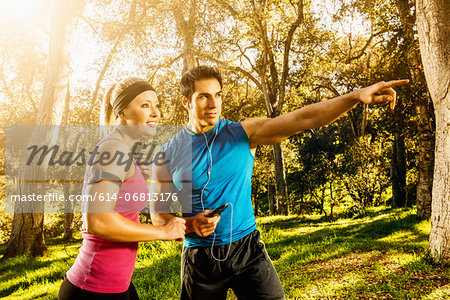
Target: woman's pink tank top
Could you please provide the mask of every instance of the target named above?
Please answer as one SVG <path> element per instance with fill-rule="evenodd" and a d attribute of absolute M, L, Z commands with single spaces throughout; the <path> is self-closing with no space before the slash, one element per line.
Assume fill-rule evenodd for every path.
<path fill-rule="evenodd" d="M 88 233 L 86 230 L 85 215 L 83 215 L 83 223 L 82 230 L 83 242 L 78 255 L 73 265 L 66 274 L 67 279 L 73 284 L 78 287 L 85 290 L 101 293 L 118 293 L 125 292 L 129 287 L 135 264 L 138 244 L 138 242 L 115 242 L 104 239 Z M 141 199 L 140 195 L 149 193 L 144 176 L 135 162 L 135 171 L 133 176 L 124 181 L 119 190 L 116 201 L 115 210 L 125 217 L 135 222 L 139 223 L 139 216 L 138 212 L 145 207 L 147 201 L 134 201 L 133 199 Z M 105 138 L 97 144 L 103 143 L 104 141 L 118 138 Z"/>

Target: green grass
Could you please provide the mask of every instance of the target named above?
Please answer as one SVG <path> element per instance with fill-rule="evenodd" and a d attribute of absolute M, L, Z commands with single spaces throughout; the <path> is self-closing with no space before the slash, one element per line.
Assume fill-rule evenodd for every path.
<path fill-rule="evenodd" d="M 288 299 L 450 299 L 450 269 L 431 265 L 426 258 L 426 252 L 430 227 L 429 221 L 420 221 L 411 209 L 390 210 L 379 208 L 370 210 L 354 219 L 343 219 L 333 222 L 326 222 L 319 216 L 264 217 L 257 220 L 268 252 L 278 272 Z M 0 296 L 9 299 L 55 299 L 64 274 L 74 261 L 81 243 L 80 239 L 70 245 L 63 245 L 61 239 L 47 239 L 48 249 L 48 257 L 36 258 L 24 256 L 0 261 Z M 177 299 L 180 281 L 179 272 L 181 245 L 175 242 L 151 242 L 141 243 L 133 279 L 141 299 Z M 5 245 L 1 245 L 0 251 L 4 250 Z M 233 298 L 231 291 L 228 298 Z"/>

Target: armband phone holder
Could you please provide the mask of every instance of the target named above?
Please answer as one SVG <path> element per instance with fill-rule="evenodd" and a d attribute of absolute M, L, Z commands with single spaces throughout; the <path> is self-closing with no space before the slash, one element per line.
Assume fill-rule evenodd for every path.
<path fill-rule="evenodd" d="M 89 174 L 87 183 L 89 184 L 93 184 L 98 183 L 102 181 L 106 181 L 111 182 L 116 184 L 120 187 L 122 183 L 122 180 L 117 176 L 109 172 L 107 172 L 99 168 L 98 168 L 91 170 L 90 174 Z"/>

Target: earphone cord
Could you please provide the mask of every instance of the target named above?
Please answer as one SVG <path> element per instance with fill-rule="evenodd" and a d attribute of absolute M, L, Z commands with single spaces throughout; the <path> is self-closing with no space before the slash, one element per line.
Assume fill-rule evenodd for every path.
<path fill-rule="evenodd" d="M 210 159 L 211 161 L 208 167 L 207 174 L 207 181 L 203 187 L 201 191 L 201 199 L 202 211 L 204 211 L 205 210 L 203 202 L 203 193 L 210 181 L 210 174 L 212 167 L 212 155 L 211 151 L 212 147 L 217 135 L 218 130 L 218 126 L 215 132 L 214 137 L 211 143 L 211 148 L 209 147 L 207 138 L 204 132 L 202 131 L 203 136 L 204 136 L 207 149 L 209 153 Z"/>
<path fill-rule="evenodd" d="M 217 137 L 218 127 L 217 128 L 214 137 L 211 143 L 211 147 L 209 147 L 208 142 L 206 135 L 202 131 L 203 137 L 204 135 L 206 145 L 208 150 L 210 159 L 210 163 L 208 167 L 207 174 L 208 179 L 201 191 L 201 199 L 202 211 L 204 211 L 203 197 L 203 193 L 210 181 L 210 175 L 212 167 L 212 154 L 211 150 L 216 137 Z M 230 231 L 230 242 L 227 253 L 225 257 L 226 258 L 220 259 L 216 258 L 213 253 L 213 249 L 215 242 L 216 237 L 216 233 L 214 231 L 213 233 L 214 235 L 213 240 L 210 251 L 212 256 L 215 260 L 220 262 L 224 261 L 228 258 L 231 248 L 233 228 L 232 226 L 233 214 L 233 204 L 230 202 L 227 203 L 231 205 L 231 210 Z"/>
<path fill-rule="evenodd" d="M 213 242 L 212 243 L 210 253 L 211 251 L 211 256 L 217 261 L 221 262 L 226 260 L 228 257 L 230 253 L 232 241 L 232 232 L 233 232 L 232 228 L 233 212 L 233 206 L 231 202 L 229 202 L 227 203 L 231 205 L 231 210 L 230 229 L 230 242 L 228 246 L 228 250 L 226 255 L 223 259 L 219 259 L 215 257 L 213 253 L 213 249 L 216 237 L 216 233 L 214 232 Z"/>

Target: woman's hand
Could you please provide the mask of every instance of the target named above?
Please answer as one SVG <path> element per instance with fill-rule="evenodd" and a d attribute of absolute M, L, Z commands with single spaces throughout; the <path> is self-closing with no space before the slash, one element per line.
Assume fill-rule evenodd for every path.
<path fill-rule="evenodd" d="M 152 175 L 152 165 L 150 164 L 141 164 L 139 167 L 145 179 L 146 180 L 150 179 Z"/>
<path fill-rule="evenodd" d="M 173 240 L 182 241 L 184 238 L 185 233 L 186 229 L 186 221 L 181 218 L 175 217 L 170 219 L 169 219 L 167 223 L 165 225 L 161 226 L 162 228 L 162 233 L 161 240 Z"/>

